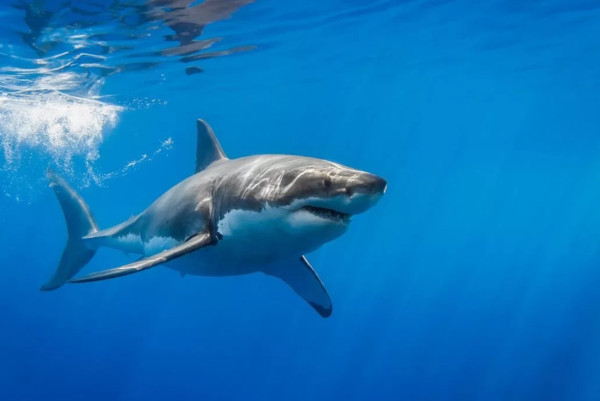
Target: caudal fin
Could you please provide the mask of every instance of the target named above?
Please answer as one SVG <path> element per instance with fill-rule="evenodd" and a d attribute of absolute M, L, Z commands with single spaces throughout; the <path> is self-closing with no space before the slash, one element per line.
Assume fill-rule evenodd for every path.
<path fill-rule="evenodd" d="M 83 237 L 98 231 L 98 228 L 92 216 L 90 209 L 83 199 L 60 177 L 50 169 L 47 174 L 50 185 L 53 189 L 62 208 L 64 216 L 66 221 L 68 233 L 68 240 L 57 268 L 53 276 L 46 284 L 41 287 L 41 290 L 52 290 L 58 288 L 71 278 L 89 262 L 95 253 L 95 249 L 91 249 L 86 246 Z"/>

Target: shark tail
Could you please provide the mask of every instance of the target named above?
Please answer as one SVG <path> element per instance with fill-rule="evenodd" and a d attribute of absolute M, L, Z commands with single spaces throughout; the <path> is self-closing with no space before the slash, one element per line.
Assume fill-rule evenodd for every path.
<path fill-rule="evenodd" d="M 68 236 L 68 240 L 56 270 L 54 274 L 48 282 L 39 289 L 44 291 L 57 289 L 70 279 L 89 262 L 96 252 L 96 249 L 86 246 L 86 242 L 82 237 L 97 232 L 98 228 L 89 208 L 83 199 L 67 184 L 65 180 L 49 169 L 47 175 L 50 185 L 53 189 L 60 204 L 66 221 Z"/>

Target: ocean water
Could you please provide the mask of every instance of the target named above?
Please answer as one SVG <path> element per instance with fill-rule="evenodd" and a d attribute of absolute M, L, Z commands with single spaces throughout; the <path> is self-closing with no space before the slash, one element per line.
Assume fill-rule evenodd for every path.
<path fill-rule="evenodd" d="M 600 400 L 600 2 L 587 0 L 526 2 L 510 0 L 474 1 L 431 1 L 147 0 L 114 1 L 6 0 L 0 7 L 0 362 L 0 400 L 293 400 L 458 400 L 499 401 Z M 374 208 L 354 218 L 348 233 L 308 255 L 333 300 L 333 315 L 324 320 L 281 281 L 259 274 L 234 277 L 183 277 L 166 267 L 108 281 L 63 287 L 53 292 L 38 291 L 54 271 L 67 237 L 63 216 L 44 175 L 49 166 L 67 179 L 88 202 L 100 227 L 110 227 L 145 209 L 158 195 L 194 172 L 196 118 L 210 122 L 230 158 L 263 153 L 299 154 L 332 160 L 386 177 L 389 191 Z M 103 248 L 80 275 L 134 261 L 134 256 Z"/>

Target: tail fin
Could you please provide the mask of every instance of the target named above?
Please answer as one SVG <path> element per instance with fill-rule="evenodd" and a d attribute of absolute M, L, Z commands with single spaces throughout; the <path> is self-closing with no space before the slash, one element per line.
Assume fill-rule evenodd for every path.
<path fill-rule="evenodd" d="M 48 170 L 47 176 L 61 206 L 66 221 L 68 233 L 68 240 L 57 268 L 49 282 L 42 286 L 40 290 L 52 290 L 58 288 L 71 278 L 84 266 L 91 260 L 95 253 L 95 249 L 91 249 L 86 246 L 82 237 L 98 231 L 98 228 L 86 203 L 64 180 L 52 171 Z"/>

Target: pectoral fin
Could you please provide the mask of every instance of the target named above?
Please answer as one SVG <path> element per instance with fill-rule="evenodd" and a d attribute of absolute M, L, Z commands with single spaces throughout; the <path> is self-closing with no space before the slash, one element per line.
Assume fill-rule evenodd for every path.
<path fill-rule="evenodd" d="M 312 267 L 304 256 L 287 265 L 282 265 L 272 269 L 268 269 L 265 273 L 273 276 L 278 277 L 288 284 L 291 288 L 307 302 L 323 317 L 329 317 L 332 312 L 332 304 L 329 296 L 322 282 Z"/>
<path fill-rule="evenodd" d="M 144 259 L 116 268 L 94 273 L 75 279 L 68 281 L 70 283 L 78 283 L 96 281 L 114 278 L 142 271 L 167 262 L 199 249 L 205 246 L 213 244 L 213 237 L 208 233 L 202 233 L 192 237 L 187 241 L 179 245 Z"/>

